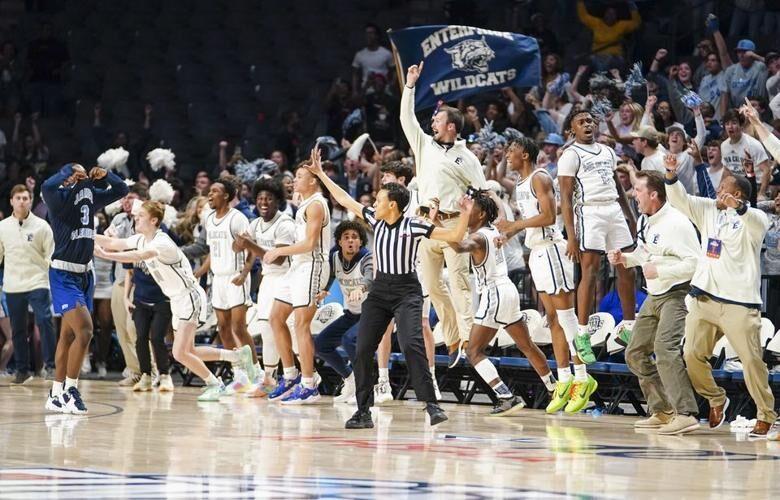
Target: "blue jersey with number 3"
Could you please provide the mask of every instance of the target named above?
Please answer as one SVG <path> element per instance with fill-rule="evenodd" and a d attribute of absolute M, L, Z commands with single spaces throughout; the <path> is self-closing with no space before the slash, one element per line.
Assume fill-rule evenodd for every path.
<path fill-rule="evenodd" d="M 72 164 L 67 164 L 57 173 L 44 182 L 41 190 L 42 196 L 48 207 L 48 212 L 54 236 L 55 247 L 52 260 L 59 260 L 71 263 L 87 265 L 92 259 L 94 251 L 94 218 L 97 211 L 127 194 L 128 188 L 120 177 L 110 171 L 104 179 L 95 182 L 87 178 L 69 187 L 61 184 L 73 174 Z"/>

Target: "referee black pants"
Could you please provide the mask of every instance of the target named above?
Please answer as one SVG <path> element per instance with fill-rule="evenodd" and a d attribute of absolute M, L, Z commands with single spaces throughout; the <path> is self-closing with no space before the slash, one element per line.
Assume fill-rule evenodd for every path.
<path fill-rule="evenodd" d="M 404 355 L 416 396 L 419 401 L 436 402 L 433 384 L 426 357 L 421 323 L 423 298 L 421 286 L 415 273 L 400 275 L 390 275 L 378 272 L 367 297 L 363 303 L 357 338 L 357 345 L 354 368 L 358 409 L 367 411 L 373 403 L 374 367 L 374 356 L 385 331 L 391 320 L 395 319 L 399 344 Z"/>

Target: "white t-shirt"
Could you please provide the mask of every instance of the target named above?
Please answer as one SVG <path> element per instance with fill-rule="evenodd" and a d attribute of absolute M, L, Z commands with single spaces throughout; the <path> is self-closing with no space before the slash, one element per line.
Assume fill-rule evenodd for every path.
<path fill-rule="evenodd" d="M 651 155 L 644 157 L 641 163 L 641 171 L 656 171 L 661 173 L 665 173 L 664 157 L 668 152 L 662 145 L 658 145 L 655 152 Z"/>
<path fill-rule="evenodd" d="M 592 203 L 602 203 L 617 200 L 618 194 L 614 179 L 614 173 L 617 163 L 617 156 L 614 150 L 608 146 L 599 143 L 585 144 L 574 142 L 562 155 L 558 163 L 558 177 L 565 176 L 576 177 L 574 201 L 576 205 L 586 205 Z"/>
<path fill-rule="evenodd" d="M 234 275 L 242 270 L 246 259 L 245 251 L 233 252 L 233 245 L 236 235 L 246 232 L 249 226 L 249 222 L 245 215 L 232 207 L 222 219 L 218 219 L 215 210 L 207 216 L 205 225 L 207 241 L 210 252 L 210 267 L 213 275 Z"/>
<path fill-rule="evenodd" d="M 759 141 L 742 132 L 740 140 L 736 143 L 732 144 L 731 139 L 727 139 L 721 143 L 721 153 L 723 165 L 735 174 L 744 175 L 744 170 L 742 166 L 742 161 L 745 156 L 744 152 L 747 150 L 751 156 L 755 167 L 756 177 L 757 182 L 760 182 L 761 173 L 758 169 L 759 165 L 768 159 L 765 149 Z"/>
<path fill-rule="evenodd" d="M 362 83 L 364 84 L 371 73 L 380 73 L 387 76 L 391 68 L 395 67 L 391 51 L 381 46 L 375 50 L 371 50 L 366 47 L 356 52 L 351 67 L 362 70 Z"/>
<path fill-rule="evenodd" d="M 281 246 L 287 246 L 292 245 L 295 241 L 295 224 L 292 218 L 284 212 L 278 211 L 271 221 L 266 222 L 260 217 L 252 221 L 249 226 L 249 233 L 259 247 L 266 251 Z M 262 264 L 262 275 L 282 275 L 286 273 L 290 266 L 290 259 L 288 256 L 282 264 Z"/>
<path fill-rule="evenodd" d="M 191 266 L 181 250 L 176 245 L 170 237 L 159 229 L 149 242 L 142 234 L 135 234 L 127 240 L 129 249 L 141 250 L 152 249 L 157 250 L 157 255 L 144 261 L 151 275 L 162 291 L 167 297 L 172 298 L 182 294 L 196 286 L 197 282 L 193 274 Z"/>
<path fill-rule="evenodd" d="M 708 166 L 708 174 L 710 177 L 713 187 L 717 190 L 723 177 L 724 167 L 719 167 L 716 172 L 711 166 Z"/>

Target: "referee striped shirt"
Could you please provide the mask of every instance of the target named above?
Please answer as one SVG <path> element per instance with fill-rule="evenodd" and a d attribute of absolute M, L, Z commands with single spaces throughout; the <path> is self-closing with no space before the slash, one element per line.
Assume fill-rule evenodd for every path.
<path fill-rule="evenodd" d="M 364 207 L 363 212 L 363 218 L 374 229 L 374 247 L 373 252 L 376 270 L 382 273 L 394 275 L 408 274 L 416 271 L 417 251 L 422 238 L 429 238 L 435 227 L 433 224 L 425 220 L 415 217 L 402 216 L 392 225 L 376 219 L 374 207 Z"/>

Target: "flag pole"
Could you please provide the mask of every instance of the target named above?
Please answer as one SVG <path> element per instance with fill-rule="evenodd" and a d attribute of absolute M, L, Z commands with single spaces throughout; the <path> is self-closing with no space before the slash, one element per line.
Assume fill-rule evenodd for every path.
<path fill-rule="evenodd" d="M 387 32 L 389 41 L 390 41 L 394 63 L 395 63 L 397 80 L 399 87 L 399 93 L 403 93 L 403 88 L 405 84 L 405 79 L 403 75 L 402 62 L 401 64 L 400 56 L 394 43 L 390 35 L 392 33 L 392 29 L 388 29 Z"/>

